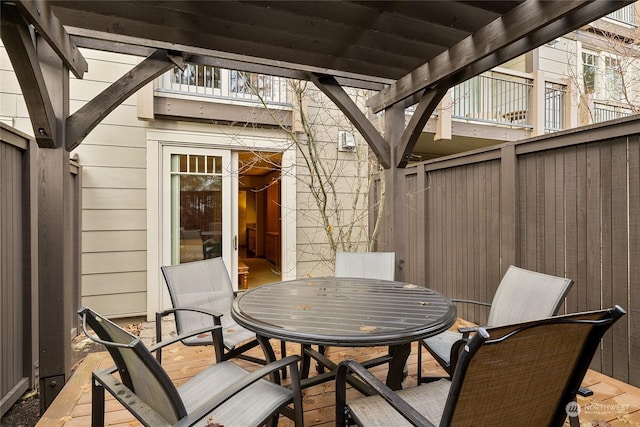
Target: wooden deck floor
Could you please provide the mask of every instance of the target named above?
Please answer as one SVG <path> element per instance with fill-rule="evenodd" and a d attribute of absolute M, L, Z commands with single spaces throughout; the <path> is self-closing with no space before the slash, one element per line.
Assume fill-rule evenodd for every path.
<path fill-rule="evenodd" d="M 640 426 L 640 390 L 636 388 L 593 371 L 589 371 L 583 384 L 594 391 L 594 396 L 578 399 L 581 407 L 581 426 Z M 112 365 L 109 355 L 104 352 L 91 354 L 85 358 L 57 398 L 38 423 L 38 427 L 84 427 L 90 425 L 91 403 L 90 375 L 93 370 L 107 367 Z M 163 365 L 173 380 L 179 385 L 213 363 L 213 353 L 210 347 L 187 347 L 177 344 L 163 354 Z M 334 426 L 334 392 L 333 381 L 323 384 L 305 389 L 303 398 L 305 426 Z M 112 426 L 130 427 L 140 425 L 119 403 L 106 393 L 108 400 L 106 404 L 106 424 Z M 344 348 L 330 348 L 329 355 L 334 361 L 349 358 L 361 360 L 384 354 L 385 347 L 360 349 Z M 413 350 L 408 362 L 409 376 L 402 385 L 406 386 L 416 385 L 417 344 L 413 346 Z M 427 358 L 423 362 L 423 375 L 440 375 L 443 373 L 433 359 Z M 381 366 L 371 370 L 382 380 L 386 375 L 386 366 Z M 299 346 L 290 343 L 287 348 L 288 354 L 299 354 Z M 294 424 L 287 419 L 282 417 L 278 426 L 290 426 Z M 255 368 L 252 364 L 242 361 L 236 362 L 249 370 Z M 261 351 L 255 348 L 256 355 L 261 355 Z M 279 345 L 274 345 L 274 349 L 279 349 Z M 354 396 L 358 393 L 351 389 Z"/>

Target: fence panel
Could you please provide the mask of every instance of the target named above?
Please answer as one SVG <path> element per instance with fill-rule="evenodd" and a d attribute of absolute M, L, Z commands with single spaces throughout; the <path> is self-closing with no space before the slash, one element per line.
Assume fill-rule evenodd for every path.
<path fill-rule="evenodd" d="M 410 275 L 411 280 L 422 283 L 450 297 L 485 301 L 492 298 L 500 278 L 500 255 L 499 250 L 500 218 L 499 214 L 500 176 L 500 164 L 497 160 L 484 163 L 480 163 L 445 169 L 434 169 L 422 168 L 420 173 L 424 175 L 425 186 L 416 188 L 416 192 L 424 192 L 426 213 L 424 217 L 426 234 L 425 271 L 425 281 L 421 282 Z M 460 305 L 459 310 L 461 316 L 470 319 L 486 319 L 488 312 L 486 308 Z M 421 248 L 411 248 L 415 253 L 423 253 Z"/>
<path fill-rule="evenodd" d="M 23 167 L 23 157 L 27 155 L 25 145 L 12 143 L 5 140 L 8 135 L 3 127 L 0 145 L 0 260 L 2 267 L 0 275 L 0 415 L 4 414 L 21 395 L 30 387 L 29 367 L 24 365 L 28 358 L 25 352 L 30 348 L 22 342 L 29 324 L 29 307 L 23 305 L 28 298 L 29 287 L 25 285 L 23 266 L 24 257 L 23 242 L 23 220 L 22 211 L 24 207 L 23 198 L 24 178 L 23 173 L 29 173 Z"/>
<path fill-rule="evenodd" d="M 38 383 L 39 349 L 39 325 L 38 290 L 37 225 L 35 218 L 37 207 L 37 178 L 39 149 L 29 136 L 0 123 L 0 415 L 4 414 L 21 396 L 25 391 L 36 387 Z M 67 314 L 71 319 L 72 337 L 78 331 L 78 321 L 77 310 L 80 305 L 80 235 L 81 225 L 80 210 L 81 166 L 71 160 L 71 179 L 69 183 L 70 205 L 67 212 L 72 218 L 70 261 L 72 270 L 67 285 L 70 291 L 60 298 L 72 297 L 68 304 L 62 305 L 71 309 Z"/>
<path fill-rule="evenodd" d="M 425 239 L 421 241 L 414 235 L 410 243 L 411 263 L 423 261 L 424 273 L 416 273 L 419 269 L 408 267 L 406 279 L 424 284 L 452 298 L 469 299 L 491 302 L 501 277 L 512 259 L 518 266 L 555 275 L 570 277 L 576 282 L 560 311 L 568 313 L 598 309 L 619 303 L 629 314 L 608 332 L 591 367 L 635 386 L 640 386 L 640 228 L 640 119 L 630 117 L 602 126 L 595 126 L 498 146 L 468 155 L 427 161 L 408 168 L 409 196 L 424 192 L 424 203 L 411 203 L 407 219 L 411 233 L 423 226 Z M 470 308 L 459 305 L 459 316 L 478 323 L 486 322 L 487 310 Z M 418 184 L 420 173 L 425 184 Z"/>

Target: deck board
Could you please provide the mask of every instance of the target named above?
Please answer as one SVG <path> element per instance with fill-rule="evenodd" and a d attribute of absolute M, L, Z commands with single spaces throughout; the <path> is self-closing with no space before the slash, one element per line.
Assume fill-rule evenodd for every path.
<path fill-rule="evenodd" d="M 583 384 L 594 391 L 594 395 L 587 398 L 578 397 L 581 409 L 581 425 L 598 425 L 597 421 L 605 421 L 612 426 L 640 426 L 640 390 L 634 387 L 594 371 L 588 371 Z M 85 358 L 57 398 L 40 420 L 38 427 L 77 427 L 90 425 L 91 403 L 90 377 L 93 370 L 111 366 L 111 360 L 107 352 L 91 354 Z M 169 351 L 163 352 L 163 365 L 174 382 L 178 385 L 198 373 L 214 362 L 213 352 L 210 347 L 186 347 L 176 343 Z M 303 390 L 303 403 L 305 411 L 305 425 L 327 427 L 334 425 L 334 382 L 322 384 Z M 117 427 L 133 427 L 140 424 L 115 400 L 107 393 L 105 424 Z M 385 347 L 365 348 L 344 348 L 330 347 L 328 354 L 332 360 L 342 360 L 348 358 L 362 360 L 382 355 L 387 351 Z M 405 387 L 416 385 L 417 344 L 414 344 L 408 362 L 409 375 L 403 383 Z M 444 372 L 424 351 L 423 366 L 423 375 L 444 376 Z M 387 370 L 386 365 L 370 369 L 379 378 L 384 380 Z M 287 354 L 299 354 L 299 345 L 287 344 Z M 257 367 L 249 362 L 239 360 L 235 362 L 249 370 Z M 294 424 L 286 418 L 280 418 L 279 426 L 288 427 Z M 260 356 L 262 351 L 258 348 L 251 350 L 255 355 Z M 351 396 L 357 396 L 356 390 L 349 390 Z M 274 349 L 279 349 L 279 343 L 274 343 Z M 315 367 L 311 367 L 311 376 L 315 371 Z"/>

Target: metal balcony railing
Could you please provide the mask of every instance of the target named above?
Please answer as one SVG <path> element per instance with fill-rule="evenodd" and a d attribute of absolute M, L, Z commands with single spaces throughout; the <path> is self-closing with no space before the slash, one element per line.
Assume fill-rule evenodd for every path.
<path fill-rule="evenodd" d="M 176 67 L 159 78 L 156 91 L 175 94 L 191 95 L 254 103 L 261 103 L 261 98 L 266 104 L 290 106 L 287 79 L 263 74 L 252 73 L 196 64 L 187 64 L 183 71 Z"/>
<path fill-rule="evenodd" d="M 633 114 L 632 110 L 630 108 L 612 105 L 605 104 L 596 102 L 593 107 L 593 119 L 594 123 L 598 123 L 602 122 L 621 118 L 629 116 Z"/>
<path fill-rule="evenodd" d="M 545 133 L 555 132 L 565 129 L 566 126 L 565 121 L 566 112 L 565 111 L 567 87 L 566 85 L 550 82 L 545 82 L 544 121 L 544 127 Z"/>
<path fill-rule="evenodd" d="M 618 10 L 607 15 L 606 14 L 606 18 L 618 21 L 629 25 L 636 26 L 635 4 L 630 4 L 623 7 Z"/>
<path fill-rule="evenodd" d="M 491 71 L 475 77 L 453 87 L 452 92 L 452 118 L 470 121 L 490 123 L 515 127 L 532 128 L 531 115 L 533 80 L 527 78 Z"/>

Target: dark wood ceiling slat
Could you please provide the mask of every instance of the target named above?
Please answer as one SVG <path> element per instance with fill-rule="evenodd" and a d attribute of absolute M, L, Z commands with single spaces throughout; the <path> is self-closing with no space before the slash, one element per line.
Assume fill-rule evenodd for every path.
<path fill-rule="evenodd" d="M 146 38 L 199 47 L 209 47 L 217 50 L 258 57 L 262 57 L 295 63 L 305 63 L 328 70 L 336 69 L 339 64 L 346 71 L 354 73 L 364 70 L 364 74 L 388 78 L 398 78 L 406 67 L 414 63 L 400 67 L 406 59 L 392 51 L 385 61 L 380 61 L 380 57 L 385 55 L 379 51 L 370 51 L 366 54 L 358 54 L 351 58 L 332 55 L 329 49 L 320 42 L 297 46 L 298 43 L 286 45 L 290 37 L 266 33 L 259 38 L 254 31 L 252 39 L 240 39 L 241 33 L 236 31 L 224 35 L 199 32 L 196 26 L 192 26 L 192 31 L 166 24 L 158 25 L 139 20 L 120 18 L 115 22 L 102 19 L 100 15 L 69 10 L 57 12 L 72 26 L 88 27 L 102 32 L 124 34 L 136 37 Z M 271 43 L 265 41 L 270 39 Z"/>
<path fill-rule="evenodd" d="M 498 1 L 493 0 L 347 1 L 318 2 L 314 1 L 173 1 L 125 0 L 96 1 L 48 0 L 63 25 L 146 40 L 150 49 L 172 44 L 191 50 L 203 49 L 222 58 L 256 64 L 351 77 L 378 82 L 396 80 L 393 99 L 398 102 L 425 88 L 448 84 L 465 76 L 467 68 L 479 69 L 475 64 L 500 65 L 484 59 L 490 57 L 500 58 L 525 52 L 519 39 L 528 37 L 523 24 L 527 17 L 514 14 L 515 10 L 549 10 L 558 5 L 571 4 L 581 8 L 586 2 L 573 2 L 526 0 Z M 543 25 L 558 16 L 542 13 L 535 18 Z M 607 8 L 622 7 L 626 2 L 603 1 Z M 505 43 L 518 45 L 518 49 L 505 47 Z M 529 21 L 526 28 L 534 28 L 535 24 Z M 543 37 L 551 33 L 536 31 Z"/>

